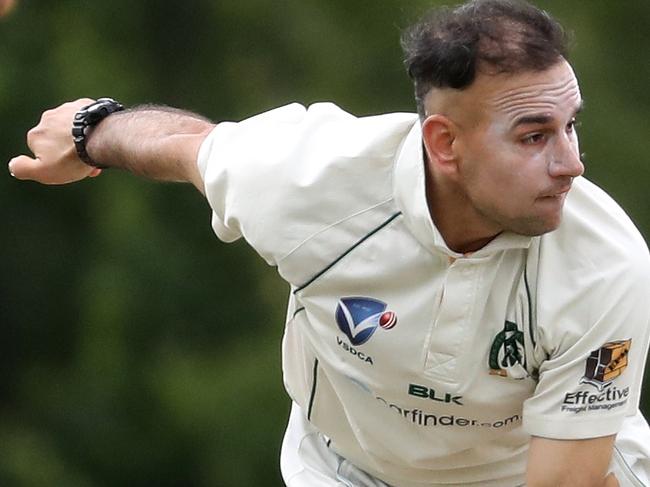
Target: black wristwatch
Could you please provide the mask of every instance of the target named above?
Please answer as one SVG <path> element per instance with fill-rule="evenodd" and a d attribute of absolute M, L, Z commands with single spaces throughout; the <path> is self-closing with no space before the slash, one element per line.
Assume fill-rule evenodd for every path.
<path fill-rule="evenodd" d="M 109 115 L 118 111 L 124 110 L 124 106 L 115 100 L 110 98 L 99 98 L 94 102 L 84 107 L 77 112 L 74 117 L 72 129 L 72 135 L 77 153 L 80 159 L 87 164 L 94 167 L 101 168 L 105 167 L 98 164 L 89 157 L 86 148 L 86 139 L 90 128 L 96 125 Z"/>

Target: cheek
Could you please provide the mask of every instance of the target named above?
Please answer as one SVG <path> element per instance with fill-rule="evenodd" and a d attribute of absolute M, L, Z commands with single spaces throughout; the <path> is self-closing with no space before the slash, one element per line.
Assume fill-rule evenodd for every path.
<path fill-rule="evenodd" d="M 529 212 L 543 188 L 545 177 L 545 159 L 541 154 L 532 159 L 528 158 L 516 157 L 512 154 L 502 154 L 501 158 L 497 160 L 484 161 L 484 165 L 478 167 L 474 173 L 470 174 L 468 196 L 478 206 L 514 218 L 523 213 Z"/>
<path fill-rule="evenodd" d="M 520 178 L 518 174 L 500 161 L 484 160 L 478 162 L 471 170 L 466 172 L 464 180 L 465 185 L 464 188 L 468 198 L 478 207 L 485 208 L 502 208 L 508 205 L 509 201 L 520 198 L 518 194 L 521 189 Z"/>
<path fill-rule="evenodd" d="M 514 207 L 518 205 L 525 207 L 537 196 L 540 190 L 544 185 L 544 179 L 547 174 L 547 156 L 546 151 L 535 150 L 517 145 L 503 139 L 501 135 L 487 133 L 487 136 L 474 138 L 465 145 L 464 160 L 460 173 L 461 181 L 469 198 L 482 206 L 509 207 Z"/>
<path fill-rule="evenodd" d="M 525 186 L 528 179 L 527 170 L 527 165 L 513 154 L 502 151 L 501 153 L 490 154 L 489 158 L 478 160 L 470 173 L 470 178 L 480 185 L 480 189 L 491 192 L 495 190 L 517 191 L 522 185 Z"/>

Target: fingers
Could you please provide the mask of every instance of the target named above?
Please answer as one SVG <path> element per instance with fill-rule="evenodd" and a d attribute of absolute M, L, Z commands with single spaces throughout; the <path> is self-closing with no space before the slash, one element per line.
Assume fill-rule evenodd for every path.
<path fill-rule="evenodd" d="M 82 98 L 43 112 L 38 124 L 27 132 L 27 145 L 35 156 L 20 155 L 12 159 L 9 164 L 9 171 L 15 178 L 23 180 L 33 180 L 45 184 L 62 184 L 100 175 L 101 170 L 88 166 L 79 159 L 75 149 L 71 131 L 74 115 L 81 108 L 94 101 L 89 98 Z"/>
<path fill-rule="evenodd" d="M 93 102 L 91 98 L 83 98 L 70 102 L 68 102 L 43 112 L 37 125 L 32 128 L 27 132 L 26 137 L 27 146 L 31 149 L 32 153 L 39 155 L 41 150 L 48 152 L 53 149 L 60 150 L 72 144 L 71 130 L 72 130 L 74 116 L 81 108 Z"/>

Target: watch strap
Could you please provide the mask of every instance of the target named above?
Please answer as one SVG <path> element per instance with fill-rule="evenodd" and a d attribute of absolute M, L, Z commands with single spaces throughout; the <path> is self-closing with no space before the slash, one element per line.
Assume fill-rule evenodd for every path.
<path fill-rule="evenodd" d="M 99 164 L 92 160 L 87 151 L 86 146 L 87 138 L 89 130 L 111 114 L 120 111 L 124 110 L 124 106 L 112 98 L 103 97 L 98 99 L 94 102 L 80 109 L 74 116 L 72 130 L 72 135 L 74 143 L 78 156 L 84 163 L 97 168 L 103 168 L 107 167 Z"/>

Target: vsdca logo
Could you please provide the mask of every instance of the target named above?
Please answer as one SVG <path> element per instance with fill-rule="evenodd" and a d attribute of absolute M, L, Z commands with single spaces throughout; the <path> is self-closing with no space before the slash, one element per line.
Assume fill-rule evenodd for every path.
<path fill-rule="evenodd" d="M 368 341 L 379 325 L 386 330 L 393 328 L 397 324 L 397 319 L 395 313 L 391 311 L 386 311 L 387 304 L 377 299 L 366 297 L 344 297 L 339 300 L 335 315 L 337 324 L 340 329 L 348 338 L 352 344 L 356 346 L 361 345 Z"/>

